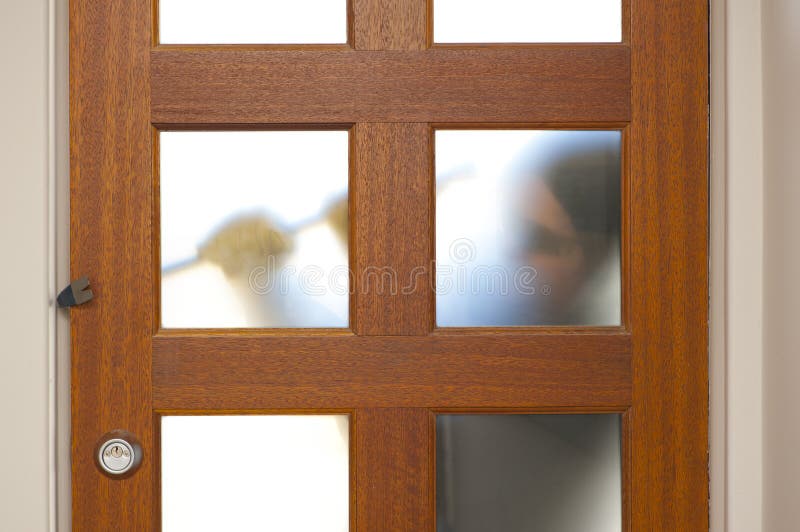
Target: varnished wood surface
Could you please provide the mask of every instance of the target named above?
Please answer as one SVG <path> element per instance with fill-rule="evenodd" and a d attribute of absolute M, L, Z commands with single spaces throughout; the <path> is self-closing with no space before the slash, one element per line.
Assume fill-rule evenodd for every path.
<path fill-rule="evenodd" d="M 95 298 L 90 303 L 71 309 L 72 513 L 73 531 L 147 531 L 156 529 L 153 499 L 155 481 L 151 391 L 150 387 L 153 285 L 151 263 L 152 242 L 151 129 L 147 119 L 149 108 L 150 1 L 103 2 L 74 0 L 70 2 L 70 78 L 71 278 L 88 275 Z M 145 452 L 140 470 L 126 480 L 113 480 L 101 475 L 94 463 L 94 448 L 102 434 L 119 428 L 137 435 Z"/>
<path fill-rule="evenodd" d="M 195 50 L 156 49 L 152 53 L 152 121 L 157 124 L 225 123 L 230 124 L 276 123 L 435 122 L 581 122 L 627 122 L 630 117 L 630 50 L 626 44 L 608 45 L 549 45 L 514 47 L 438 47 L 422 51 L 284 50 L 248 50 L 207 48 Z"/>
<path fill-rule="evenodd" d="M 433 292 L 431 283 L 433 252 L 433 222 L 432 218 L 433 180 L 431 169 L 432 132 L 428 124 L 377 124 L 365 123 L 355 125 L 352 138 L 354 184 L 350 194 L 354 212 L 352 218 L 356 304 L 353 310 L 355 333 L 362 335 L 425 335 L 433 328 Z"/>
<path fill-rule="evenodd" d="M 103 3 L 71 0 L 71 81 L 72 276 L 90 275 L 96 300 L 72 310 L 73 530 L 159 530 L 155 412 L 353 411 L 353 525 L 357 531 L 434 532 L 433 411 L 482 412 L 625 412 L 623 491 L 626 531 L 700 531 L 708 528 L 707 445 L 707 4 L 700 0 L 675 2 L 623 1 L 623 44 L 430 46 L 430 1 L 351 0 L 350 45 L 295 47 L 152 47 L 151 2 Z M 389 265 L 406 273 L 433 254 L 431 124 L 449 127 L 588 127 L 625 129 L 626 178 L 623 249 L 625 330 L 543 331 L 432 330 L 434 302 L 422 291 L 394 299 L 355 292 L 351 331 L 178 331 L 154 333 L 156 308 L 151 123 L 172 128 L 352 127 L 351 258 L 356 267 Z M 146 452 L 142 469 L 129 479 L 113 482 L 96 471 L 90 451 L 101 434 L 116 427 L 137 433 Z"/>
<path fill-rule="evenodd" d="M 170 410 L 185 408 L 215 409 L 290 408 L 328 407 L 333 408 L 375 407 L 454 407 L 625 406 L 630 404 L 630 337 L 625 334 L 593 335 L 488 335 L 452 335 L 372 337 L 347 336 L 329 337 L 300 337 L 228 335 L 160 336 L 153 339 L 153 379 L 155 408 Z"/>
<path fill-rule="evenodd" d="M 428 0 L 351 0 L 353 4 L 353 40 L 354 48 L 361 50 L 422 50 L 428 46 Z"/>
<path fill-rule="evenodd" d="M 408 531 L 433 532 L 435 525 L 432 513 L 434 492 L 432 480 L 434 476 L 433 420 L 432 413 L 426 409 L 410 408 L 373 408 L 357 410 L 356 417 L 355 465 L 356 469 L 356 531 Z"/>
<path fill-rule="evenodd" d="M 708 1 L 690 0 L 675 3 L 632 0 L 633 87 L 630 159 L 632 180 L 630 211 L 631 228 L 631 291 L 630 327 L 633 341 L 634 393 L 630 416 L 632 440 L 631 502 L 633 531 L 708 531 L 708 164 L 708 26 Z"/>

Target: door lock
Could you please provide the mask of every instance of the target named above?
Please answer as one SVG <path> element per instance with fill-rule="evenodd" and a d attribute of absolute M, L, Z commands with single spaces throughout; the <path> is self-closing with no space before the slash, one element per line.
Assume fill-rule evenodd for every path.
<path fill-rule="evenodd" d="M 95 456 L 96 464 L 102 473 L 112 478 L 125 478 L 133 474 L 141 466 L 142 456 L 142 450 L 137 438 L 132 434 L 125 431 L 116 430 L 103 435 L 96 449 Z"/>

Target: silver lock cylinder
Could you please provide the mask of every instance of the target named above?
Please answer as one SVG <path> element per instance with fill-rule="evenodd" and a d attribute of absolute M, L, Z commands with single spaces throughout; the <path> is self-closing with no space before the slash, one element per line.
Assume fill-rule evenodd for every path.
<path fill-rule="evenodd" d="M 101 447 L 98 459 L 103 470 L 107 473 L 115 475 L 125 474 L 134 464 L 135 452 L 129 443 L 121 439 L 113 439 L 108 441 Z"/>
<path fill-rule="evenodd" d="M 112 431 L 102 437 L 96 449 L 95 461 L 101 472 L 112 478 L 124 478 L 136 471 L 141 463 L 142 451 L 137 439 L 131 434 L 124 431 Z"/>

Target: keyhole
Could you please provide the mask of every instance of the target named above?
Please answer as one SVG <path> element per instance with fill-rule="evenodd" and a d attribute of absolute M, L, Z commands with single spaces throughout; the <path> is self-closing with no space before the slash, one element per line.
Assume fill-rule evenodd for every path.
<path fill-rule="evenodd" d="M 123 435 L 129 437 L 133 437 L 128 433 L 122 433 L 122 431 L 113 431 L 105 435 L 105 439 L 100 452 L 96 456 L 97 464 L 103 473 L 113 478 L 125 478 L 122 476 L 134 472 L 138 467 L 141 460 L 141 449 L 134 437 L 132 439 L 133 443 L 116 436 Z"/>

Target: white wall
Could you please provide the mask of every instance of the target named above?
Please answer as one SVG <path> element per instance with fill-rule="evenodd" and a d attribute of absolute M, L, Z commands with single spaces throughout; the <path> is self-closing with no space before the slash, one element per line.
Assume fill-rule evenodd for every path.
<path fill-rule="evenodd" d="M 764 530 L 768 532 L 795 532 L 800 524 L 800 369 L 800 216 L 800 0 L 763 0 L 764 92 L 765 244 L 764 267 L 765 282 L 764 293 Z"/>
<path fill-rule="evenodd" d="M 0 61 L 2 76 L 0 87 L 0 241 L 2 296 L 0 303 L 0 418 L 2 425 L 0 440 L 0 529 L 10 531 L 47 531 L 49 502 L 48 475 L 50 462 L 48 447 L 48 347 L 49 340 L 48 211 L 48 4 L 46 0 L 1 1 L 0 6 Z"/>
<path fill-rule="evenodd" d="M 723 113 L 717 106 L 714 118 L 717 135 L 714 147 L 723 142 L 724 155 L 715 154 L 716 161 L 724 166 L 725 190 L 712 190 L 712 202 L 725 201 L 724 225 L 712 227 L 712 239 L 724 239 L 725 264 L 718 263 L 719 255 L 713 258 L 712 282 L 715 289 L 723 276 L 725 290 L 724 317 L 720 308 L 713 309 L 715 320 L 724 319 L 720 336 L 712 338 L 712 346 L 724 341 L 725 363 L 716 365 L 720 352 L 713 352 L 712 369 L 724 371 L 725 381 L 721 374 L 712 375 L 712 386 L 724 386 L 724 414 L 720 409 L 718 389 L 712 387 L 712 420 L 724 415 L 725 429 L 725 493 L 716 485 L 713 517 L 721 518 L 716 511 L 724 499 L 725 511 L 725 529 L 715 525 L 715 531 L 758 532 L 762 531 L 762 419 L 763 211 L 763 157 L 761 17 L 761 0 L 727 0 L 725 11 L 725 63 L 712 65 L 716 83 L 724 75 L 725 82 L 724 93 L 712 93 L 712 102 L 724 105 Z M 715 166 L 714 183 L 720 183 Z M 712 445 L 720 436 L 712 434 Z M 720 446 L 715 444 L 714 449 L 719 454 Z"/>

